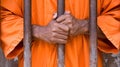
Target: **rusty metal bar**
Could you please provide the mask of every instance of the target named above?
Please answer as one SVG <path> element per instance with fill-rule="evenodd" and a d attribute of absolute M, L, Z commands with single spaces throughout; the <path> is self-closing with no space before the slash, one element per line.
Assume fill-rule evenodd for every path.
<path fill-rule="evenodd" d="M 65 48 L 64 44 L 59 44 L 58 47 L 58 67 L 64 67 L 64 58 L 65 52 Z M 65 9 L 65 0 L 57 0 L 57 15 L 58 17 L 62 15 L 63 13 L 64 15 Z"/>
<path fill-rule="evenodd" d="M 32 30 L 31 32 L 31 0 L 24 0 L 24 41 L 23 39 L 24 47 L 24 67 L 31 67 L 31 54 L 30 50 L 31 40 L 32 39 L 31 34 Z"/>
<path fill-rule="evenodd" d="M 90 0 L 90 67 L 97 67 L 97 0 Z"/>

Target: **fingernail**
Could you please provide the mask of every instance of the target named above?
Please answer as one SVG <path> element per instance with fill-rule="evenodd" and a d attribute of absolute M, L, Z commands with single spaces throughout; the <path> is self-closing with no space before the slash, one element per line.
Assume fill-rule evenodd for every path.
<path fill-rule="evenodd" d="M 53 19 L 57 18 L 57 13 L 54 13 L 53 15 Z"/>

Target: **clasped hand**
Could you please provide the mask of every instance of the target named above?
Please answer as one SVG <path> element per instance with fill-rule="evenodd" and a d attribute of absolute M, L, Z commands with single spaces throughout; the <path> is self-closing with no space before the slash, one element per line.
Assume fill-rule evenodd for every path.
<path fill-rule="evenodd" d="M 49 22 L 47 26 L 45 26 L 41 27 L 43 26 L 33 25 L 32 29 L 33 27 L 33 36 L 36 38 L 41 39 L 50 43 L 57 44 L 63 44 L 67 43 L 68 37 L 72 37 L 77 35 L 86 33 L 88 30 L 88 22 L 85 20 L 81 20 L 77 19 L 68 12 L 67 12 L 63 15 L 62 15 L 55 20 L 54 19 Z"/>

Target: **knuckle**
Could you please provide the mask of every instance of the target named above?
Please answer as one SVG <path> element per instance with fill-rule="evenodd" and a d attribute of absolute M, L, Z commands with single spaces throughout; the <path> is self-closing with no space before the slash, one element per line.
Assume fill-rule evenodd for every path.
<path fill-rule="evenodd" d="M 69 24 L 70 29 L 72 29 L 73 25 L 71 24 Z"/>
<path fill-rule="evenodd" d="M 72 22 L 72 19 L 68 19 L 68 22 Z"/>
<path fill-rule="evenodd" d="M 56 28 L 52 28 L 52 31 L 56 31 Z"/>
<path fill-rule="evenodd" d="M 52 33 L 52 34 L 53 39 L 56 35 L 56 33 Z"/>
<path fill-rule="evenodd" d="M 66 26 L 66 30 L 69 31 L 69 27 Z"/>

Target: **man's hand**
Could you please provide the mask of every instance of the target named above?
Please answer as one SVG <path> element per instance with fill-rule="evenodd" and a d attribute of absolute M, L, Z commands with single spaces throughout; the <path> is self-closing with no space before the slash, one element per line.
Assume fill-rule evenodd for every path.
<path fill-rule="evenodd" d="M 70 29 L 70 33 L 69 31 L 70 35 L 71 36 L 75 36 L 80 34 L 84 34 L 88 33 L 88 21 L 86 20 L 80 20 L 76 18 L 69 13 L 65 13 L 65 14 L 57 18 L 56 21 L 60 23 L 60 24 L 64 24 L 68 26 Z"/>
<path fill-rule="evenodd" d="M 58 23 L 54 20 L 51 20 L 53 21 L 49 21 L 51 22 L 46 26 L 43 27 L 35 25 L 32 26 L 33 30 L 33 36 L 36 38 L 41 39 L 50 43 L 59 44 L 65 44 L 67 42 L 69 27 L 67 25 Z"/>

